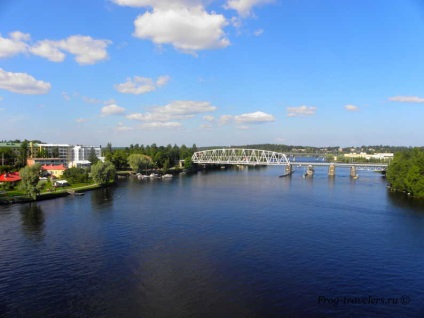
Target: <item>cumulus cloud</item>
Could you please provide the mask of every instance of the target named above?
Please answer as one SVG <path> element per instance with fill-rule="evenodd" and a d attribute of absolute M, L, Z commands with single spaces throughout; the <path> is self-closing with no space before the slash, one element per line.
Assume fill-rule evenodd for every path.
<path fill-rule="evenodd" d="M 207 115 L 203 116 L 203 119 L 207 120 L 205 121 L 210 121 L 211 122 L 215 120 L 215 117 L 211 115 Z"/>
<path fill-rule="evenodd" d="M 49 92 L 51 88 L 51 84 L 40 80 L 36 80 L 35 78 L 28 74 L 24 73 L 17 73 L 7 72 L 0 68 L 0 88 L 16 93 L 21 94 L 45 94 Z"/>
<path fill-rule="evenodd" d="M 154 91 L 159 87 L 163 86 L 170 80 L 170 76 L 160 76 L 155 82 L 153 79 L 139 76 L 134 76 L 133 79 L 129 78 L 128 77 L 127 82 L 115 85 L 116 90 L 122 93 L 132 94 L 136 94 L 136 95 Z"/>
<path fill-rule="evenodd" d="M 287 107 L 288 114 L 287 115 L 288 117 L 305 116 L 309 116 L 314 115 L 317 108 L 316 107 L 300 106 L 298 107 Z"/>
<path fill-rule="evenodd" d="M 31 53 L 48 59 L 49 60 L 55 62 L 62 62 L 66 56 L 63 51 L 73 54 L 75 57 L 76 62 L 82 65 L 94 64 L 108 58 L 108 54 L 106 50 L 107 46 L 112 42 L 108 40 L 98 40 L 88 36 L 74 35 L 65 39 L 57 41 L 47 40 L 40 41 L 30 48 Z"/>
<path fill-rule="evenodd" d="M 33 46 L 30 48 L 30 52 L 35 55 L 46 58 L 47 59 L 54 62 L 60 62 L 64 61 L 66 56 L 63 52 L 59 50 L 57 42 L 49 40 L 44 40 L 38 42 Z"/>
<path fill-rule="evenodd" d="M 31 40 L 30 39 L 30 35 L 19 31 L 9 33 L 9 38 L 2 37 L 0 33 L 0 58 L 5 58 L 13 56 L 22 53 L 26 53 L 28 50 L 28 44 L 24 42 Z"/>
<path fill-rule="evenodd" d="M 424 98 L 422 98 L 415 96 L 395 96 L 389 98 L 389 101 L 397 102 L 412 103 L 424 103 Z"/>
<path fill-rule="evenodd" d="M 225 33 L 223 28 L 229 24 L 223 15 L 219 14 L 206 12 L 204 8 L 200 6 L 188 7 L 180 6 L 176 7 L 164 8 L 155 6 L 153 11 L 148 11 L 143 14 L 138 16 L 134 23 L 135 27 L 134 36 L 138 38 L 150 40 L 156 44 L 160 45 L 165 44 L 170 44 L 176 49 L 186 53 L 193 53 L 200 50 L 224 48 L 231 44 Z"/>
<path fill-rule="evenodd" d="M 185 6 L 183 7 L 192 6 L 196 6 L 202 3 L 201 2 L 200 0 L 111 0 L 116 4 L 121 6 L 138 7 L 164 7 L 162 8 L 178 7 Z"/>
<path fill-rule="evenodd" d="M 353 105 L 348 104 L 350 105 L 345 105 L 344 108 L 349 111 L 358 111 L 359 109 L 357 106 Z"/>
<path fill-rule="evenodd" d="M 151 108 L 150 112 L 144 113 L 137 113 L 128 115 L 127 118 L 132 120 L 151 121 L 164 122 L 168 121 L 172 119 L 179 119 L 179 120 L 191 118 L 198 114 L 209 112 L 216 110 L 217 108 L 208 102 L 196 101 L 175 101 L 171 103 L 164 106 L 157 107 Z"/>
<path fill-rule="evenodd" d="M 94 39 L 90 36 L 76 35 L 69 36 L 68 38 L 56 41 L 47 39 L 39 41 L 32 45 L 28 43 L 31 39 L 30 34 L 17 31 L 9 33 L 9 38 L 5 38 L 0 35 L 0 58 L 4 58 L 23 53 L 30 53 L 47 59 L 54 62 L 60 62 L 64 61 L 66 57 L 65 53 L 69 53 L 75 55 L 75 59 L 80 65 L 93 64 L 108 58 L 107 46 L 113 42 L 106 40 L 100 40 Z"/>
<path fill-rule="evenodd" d="M 116 115 L 123 114 L 125 111 L 125 109 L 115 104 L 111 104 L 113 105 L 104 106 L 101 110 L 101 116 L 103 117 L 111 115 Z"/>
<path fill-rule="evenodd" d="M 237 11 L 240 16 L 245 17 L 251 16 L 253 7 L 268 4 L 274 2 L 274 0 L 228 0 L 225 6 L 226 9 L 232 9 Z"/>
<path fill-rule="evenodd" d="M 275 120 L 274 116 L 260 111 L 259 111 L 252 113 L 248 113 L 236 116 L 234 118 L 237 123 L 243 123 L 248 122 L 253 123 L 270 122 Z"/>

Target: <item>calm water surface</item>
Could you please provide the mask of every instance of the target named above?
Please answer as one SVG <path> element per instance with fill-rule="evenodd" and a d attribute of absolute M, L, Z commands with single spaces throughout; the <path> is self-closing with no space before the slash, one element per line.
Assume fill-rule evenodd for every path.
<path fill-rule="evenodd" d="M 424 317 L 424 205 L 389 193 L 384 179 L 375 172 L 359 172 L 360 179 L 351 180 L 346 169 L 338 168 L 336 178 L 328 178 L 326 168 L 318 168 L 315 177 L 303 179 L 301 170 L 296 171 L 291 178 L 278 178 L 282 169 L 270 167 L 260 169 L 224 170 L 177 177 L 172 180 L 126 180 L 111 188 L 90 192 L 80 197 L 69 197 L 25 205 L 0 206 L 0 317 L 305 317 L 348 316 Z M 366 304 L 348 303 L 359 299 Z"/>

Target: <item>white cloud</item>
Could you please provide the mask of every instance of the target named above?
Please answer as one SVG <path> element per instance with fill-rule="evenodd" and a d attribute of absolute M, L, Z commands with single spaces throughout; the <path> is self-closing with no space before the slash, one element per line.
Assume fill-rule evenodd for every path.
<path fill-rule="evenodd" d="M 62 92 L 62 95 L 66 101 L 70 101 L 71 99 L 71 98 L 67 92 Z"/>
<path fill-rule="evenodd" d="M 83 118 L 77 118 L 75 121 L 78 123 L 83 123 L 89 121 L 87 119 Z"/>
<path fill-rule="evenodd" d="M 134 36 L 143 39 L 148 39 L 158 45 L 167 44 L 171 44 L 177 49 L 183 52 L 192 54 L 198 50 L 215 49 L 224 48 L 231 44 L 223 29 L 228 23 L 223 15 L 219 14 L 206 12 L 201 5 L 192 7 L 185 7 L 181 6 L 177 7 L 165 8 L 155 7 L 152 11 L 148 11 L 137 17 L 134 23 L 135 27 Z"/>
<path fill-rule="evenodd" d="M 98 40 L 88 36 L 74 35 L 65 39 L 57 41 L 49 40 L 38 41 L 34 46 L 29 49 L 31 53 L 48 59 L 49 60 L 55 62 L 62 62 L 66 56 L 63 52 L 64 51 L 75 55 L 75 60 L 82 65 L 94 64 L 108 58 L 108 54 L 106 50 L 107 46 L 113 42 L 106 40 Z"/>
<path fill-rule="evenodd" d="M 289 117 L 303 116 L 307 116 L 314 115 L 317 108 L 316 107 L 300 106 L 298 107 L 287 107 L 288 114 L 286 115 Z"/>
<path fill-rule="evenodd" d="M 207 130 L 212 128 L 213 126 L 211 124 L 205 123 L 207 124 L 202 124 L 200 125 L 200 129 L 204 129 Z"/>
<path fill-rule="evenodd" d="M 179 7 L 196 6 L 202 3 L 201 2 L 200 0 L 111 0 L 116 4 L 121 6 L 138 7 L 159 7 L 164 8 Z"/>
<path fill-rule="evenodd" d="M 211 121 L 209 122 L 215 121 L 215 117 L 211 115 L 207 115 L 203 116 L 203 120 L 204 119 L 207 121 Z"/>
<path fill-rule="evenodd" d="M 24 73 L 17 73 L 7 72 L 0 68 L 0 88 L 5 89 L 12 92 L 22 94 L 45 94 L 49 92 L 51 88 L 51 84 L 43 81 L 37 80 L 33 77 L 28 74 Z"/>
<path fill-rule="evenodd" d="M 65 52 L 75 55 L 75 59 L 80 65 L 93 64 L 108 58 L 106 47 L 113 42 L 106 40 L 98 40 L 88 36 L 77 35 L 69 36 L 68 38 L 56 41 L 47 39 L 40 41 L 31 46 L 27 42 L 31 41 L 30 34 L 16 31 L 9 34 L 9 38 L 5 38 L 0 35 L 0 58 L 10 57 L 22 53 L 30 53 L 47 59 L 54 62 L 61 62 L 65 60 L 66 56 Z"/>
<path fill-rule="evenodd" d="M 163 86 L 168 83 L 168 82 L 170 79 L 170 77 L 166 75 L 164 76 L 160 76 L 156 81 L 156 85 L 159 87 Z"/>
<path fill-rule="evenodd" d="M 219 119 L 219 123 L 222 125 L 224 125 L 233 120 L 234 116 L 230 115 L 221 115 Z"/>
<path fill-rule="evenodd" d="M 135 130 L 133 129 L 135 128 L 124 125 L 122 122 L 119 122 L 117 127 L 114 129 L 117 131 L 122 131 L 120 132 Z"/>
<path fill-rule="evenodd" d="M 152 123 L 147 123 L 139 125 L 138 127 L 141 128 L 178 128 L 182 126 L 182 124 L 178 122 L 150 122 Z"/>
<path fill-rule="evenodd" d="M 359 109 L 357 106 L 353 105 L 345 105 L 344 108 L 349 111 L 358 111 Z"/>
<path fill-rule="evenodd" d="M 208 102 L 188 101 L 175 101 L 171 103 L 164 106 L 151 108 L 151 111 L 143 114 L 141 113 L 137 113 L 128 115 L 127 118 L 133 120 L 166 122 L 172 119 L 179 119 L 179 120 L 191 118 L 198 114 L 209 112 L 216 110 L 217 108 Z"/>
<path fill-rule="evenodd" d="M 121 114 L 125 112 L 125 109 L 122 107 L 112 104 L 113 105 L 104 106 L 101 110 L 101 115 L 102 117 L 110 115 L 117 115 Z"/>
<path fill-rule="evenodd" d="M 36 43 L 36 45 L 35 45 L 30 48 L 30 52 L 35 55 L 40 56 L 46 58 L 51 61 L 56 62 L 60 62 L 64 61 L 66 56 L 63 52 L 59 50 L 58 46 L 58 42 L 53 41 L 49 40 L 44 40 Z"/>
<path fill-rule="evenodd" d="M 92 104 L 102 104 L 107 105 L 114 104 L 116 103 L 115 99 L 103 100 L 94 98 L 86 97 L 88 96 L 83 96 L 82 99 L 85 103 Z"/>
<path fill-rule="evenodd" d="M 164 85 L 170 80 L 170 76 L 160 76 L 154 83 L 153 79 L 139 76 L 134 76 L 133 79 L 129 78 L 128 77 L 127 82 L 115 85 L 115 89 L 121 93 L 134 94 L 139 95 L 137 94 L 142 94 L 153 91 L 160 87 Z"/>
<path fill-rule="evenodd" d="M 24 42 L 30 40 L 30 35 L 18 31 L 14 31 L 16 32 L 9 33 L 9 38 L 5 38 L 0 35 L 0 58 L 5 58 L 13 56 L 22 53 L 26 53 L 28 50 L 28 45 Z"/>
<path fill-rule="evenodd" d="M 253 7 L 260 5 L 263 5 L 274 2 L 274 0 L 228 0 L 226 5 L 224 7 L 227 9 L 232 9 L 237 11 L 240 16 L 245 17 L 251 16 Z"/>
<path fill-rule="evenodd" d="M 261 36 L 263 34 L 264 30 L 263 29 L 259 29 L 255 31 L 254 30 L 254 35 L 257 36 Z"/>
<path fill-rule="evenodd" d="M 268 122 L 275 121 L 275 119 L 273 115 L 269 114 L 259 111 L 252 113 L 248 113 L 236 116 L 234 118 L 237 123 L 241 123 L 248 122 L 253 123 Z"/>
<path fill-rule="evenodd" d="M 415 96 L 394 96 L 396 97 L 391 97 L 390 96 L 389 101 L 397 102 L 414 103 L 424 103 L 424 98 L 422 98 Z"/>

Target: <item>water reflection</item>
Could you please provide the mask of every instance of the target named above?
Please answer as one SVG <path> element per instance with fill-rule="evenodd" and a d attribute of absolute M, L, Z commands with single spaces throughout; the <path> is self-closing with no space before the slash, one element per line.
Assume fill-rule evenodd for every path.
<path fill-rule="evenodd" d="M 97 206 L 102 205 L 109 205 L 112 203 L 113 197 L 113 189 L 109 187 L 106 187 L 93 191 L 91 198 L 93 205 Z"/>
<path fill-rule="evenodd" d="M 44 236 L 44 224 L 45 220 L 43 211 L 40 205 L 33 203 L 29 203 L 31 204 L 26 204 L 20 207 L 21 221 L 23 233 L 34 239 L 38 240 L 42 240 Z"/>
<path fill-rule="evenodd" d="M 398 207 L 411 210 L 415 212 L 424 213 L 424 200 L 420 199 L 412 198 L 403 193 L 389 191 L 388 189 L 388 197 L 391 203 Z"/>

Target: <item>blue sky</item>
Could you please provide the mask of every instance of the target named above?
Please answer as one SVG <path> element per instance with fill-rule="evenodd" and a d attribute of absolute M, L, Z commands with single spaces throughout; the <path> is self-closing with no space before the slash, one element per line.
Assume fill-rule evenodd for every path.
<path fill-rule="evenodd" d="M 125 146 L 137 143 L 141 144 L 232 145 L 263 143 L 321 146 L 356 146 L 381 144 L 419 146 L 424 145 L 424 57 L 424 4 L 417 0 L 219 0 L 61 0 L 0 0 L 0 139 L 38 139 L 51 143 L 60 143 Z"/>

